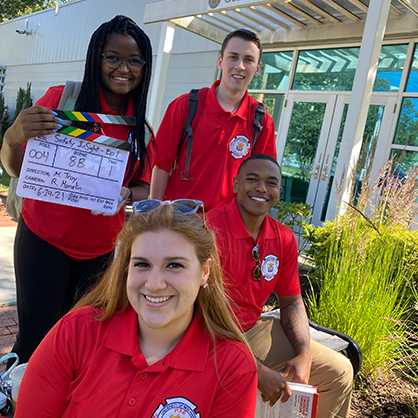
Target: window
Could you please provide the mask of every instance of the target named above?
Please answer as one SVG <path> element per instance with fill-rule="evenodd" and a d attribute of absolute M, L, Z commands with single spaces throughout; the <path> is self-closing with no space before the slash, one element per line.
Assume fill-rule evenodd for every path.
<path fill-rule="evenodd" d="M 274 121 L 275 129 L 277 132 L 279 122 L 283 107 L 284 98 L 284 94 L 276 94 L 254 93 L 249 94 L 258 100 L 257 101 L 263 103 L 267 111 L 272 117 Z"/>
<path fill-rule="evenodd" d="M 357 66 L 360 50 L 359 46 L 350 48 L 326 49 L 301 51 L 298 58 L 295 76 L 292 88 L 296 90 L 344 91 L 351 91 Z M 391 45 L 383 46 L 381 50 L 375 83 L 373 91 L 398 91 L 400 83 L 408 46 L 406 43 L 401 45 Z"/>
<path fill-rule="evenodd" d="M 377 71 L 376 78 L 373 90 L 376 91 L 399 91 L 400 83 L 407 53 L 408 46 L 406 43 L 401 45 L 390 45 L 382 46 Z"/>
<path fill-rule="evenodd" d="M 394 141 L 392 143 L 407 146 L 418 146 L 418 98 L 405 97 L 403 100 Z"/>
<path fill-rule="evenodd" d="M 410 151 L 398 149 L 392 149 L 391 151 L 390 158 L 394 156 L 393 164 L 395 170 L 394 174 L 398 174 L 403 178 L 407 172 L 411 171 L 414 167 L 418 165 L 418 151 Z"/>
<path fill-rule="evenodd" d="M 257 77 L 254 77 L 249 86 L 248 89 L 259 90 L 285 90 L 287 87 L 292 60 L 293 56 L 293 52 L 275 52 L 271 53 L 267 52 L 262 54 L 262 67 L 260 73 Z"/>
<path fill-rule="evenodd" d="M 400 170 L 400 174 L 403 176 L 418 164 L 418 98 L 405 97 L 403 100 L 398 122 L 397 128 L 391 151 L 390 157 L 394 156 L 394 162 Z"/>
<path fill-rule="evenodd" d="M 408 80 L 406 90 L 406 92 L 418 92 L 418 44 L 416 44 L 411 66 Z"/>
<path fill-rule="evenodd" d="M 298 57 L 295 76 L 292 88 L 296 90 L 344 91 L 351 91 L 357 66 L 360 47 L 354 47 L 352 48 L 328 49 L 301 51 Z"/>

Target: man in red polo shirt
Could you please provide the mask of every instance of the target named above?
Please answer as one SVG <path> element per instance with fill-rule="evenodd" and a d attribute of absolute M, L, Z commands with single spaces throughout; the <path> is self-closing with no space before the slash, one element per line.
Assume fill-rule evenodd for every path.
<path fill-rule="evenodd" d="M 259 382 L 258 387 L 264 399 L 272 405 L 284 394 L 283 400 L 287 400 L 290 391 L 285 379 L 300 383 L 311 384 L 318 387 L 319 397 L 318 418 L 339 417 L 348 417 L 349 413 L 353 379 L 353 369 L 348 359 L 336 352 L 310 340 L 309 325 L 300 291 L 298 272 L 298 247 L 292 231 L 266 214 L 278 201 L 281 190 L 281 170 L 276 160 L 266 154 L 252 155 L 243 162 L 232 184 L 237 197 L 228 205 L 214 209 L 206 215 L 207 224 L 215 232 L 224 272 L 226 290 L 236 307 L 235 313 L 246 334 L 257 360 Z M 263 306 L 272 291 L 276 293 L 280 309 L 280 319 L 271 317 L 260 317 Z"/>
<path fill-rule="evenodd" d="M 241 162 L 252 154 L 263 153 L 276 157 L 275 130 L 272 118 L 266 113 L 261 123 L 262 127 L 253 151 L 254 117 L 257 101 L 248 95 L 247 88 L 254 76 L 260 73 L 262 49 L 261 42 L 255 33 L 244 29 L 240 29 L 229 34 L 224 40 L 218 62 L 218 69 L 222 71 L 222 78 L 214 83 L 200 104 L 202 111 L 196 114 L 197 124 L 191 124 L 194 130 L 190 164 L 186 174 L 187 138 L 177 158 L 177 152 L 188 113 L 189 94 L 182 95 L 169 105 L 156 136 L 157 154 L 151 180 L 151 198 L 173 200 L 179 198 L 188 198 L 199 199 L 204 202 L 206 211 L 223 204 L 227 203 L 233 199 L 232 180 L 236 175 Z M 175 169 L 170 173 L 175 162 Z"/>

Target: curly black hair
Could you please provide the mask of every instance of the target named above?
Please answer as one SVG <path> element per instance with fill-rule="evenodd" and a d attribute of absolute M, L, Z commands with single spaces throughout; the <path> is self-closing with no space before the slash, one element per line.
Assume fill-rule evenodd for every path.
<path fill-rule="evenodd" d="M 87 52 L 84 76 L 82 83 L 81 90 L 75 105 L 75 110 L 92 112 L 93 113 L 101 113 L 99 89 L 100 91 L 100 81 L 102 57 L 102 52 L 108 36 L 112 34 L 119 34 L 132 37 L 137 43 L 142 53 L 145 64 L 142 70 L 142 76 L 139 85 L 131 93 L 134 104 L 134 114 L 136 118 L 136 125 L 131 128 L 131 134 L 132 146 L 131 151 L 132 157 L 129 171 L 131 174 L 136 160 L 140 159 L 140 175 L 143 173 L 146 160 L 149 165 L 149 157 L 145 145 L 146 129 L 152 130 L 145 117 L 147 102 L 148 91 L 151 78 L 152 62 L 152 49 L 150 40 L 143 30 L 131 19 L 125 16 L 118 15 L 111 20 L 102 24 L 92 35 L 90 41 Z M 76 123 L 81 128 L 90 131 L 98 131 L 94 123 Z"/>

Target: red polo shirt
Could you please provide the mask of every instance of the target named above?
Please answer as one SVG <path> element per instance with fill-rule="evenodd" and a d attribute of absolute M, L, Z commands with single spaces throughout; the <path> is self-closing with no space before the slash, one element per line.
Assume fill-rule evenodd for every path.
<path fill-rule="evenodd" d="M 206 223 L 215 233 L 220 256 L 224 271 L 225 283 L 225 290 L 234 303 L 234 310 L 240 324 L 245 331 L 251 328 L 259 318 L 264 304 L 273 290 L 279 295 L 288 296 L 300 293 L 300 287 L 298 273 L 298 250 L 296 241 L 292 231 L 266 214 L 256 241 L 248 232 L 242 219 L 235 198 L 230 204 L 213 210 L 205 216 Z M 256 265 L 252 255 L 252 250 L 257 243 L 260 250 L 260 264 L 262 272 L 260 281 L 254 280 L 254 269 Z"/>
<path fill-rule="evenodd" d="M 206 210 L 225 204 L 233 199 L 233 192 L 232 181 L 235 176 L 242 161 L 250 156 L 253 140 L 254 124 L 254 112 L 251 103 L 256 103 L 255 99 L 246 92 L 238 109 L 234 114 L 225 110 L 219 105 L 215 92 L 215 88 L 221 81 L 217 80 L 207 92 L 200 117 L 194 133 L 190 164 L 187 178 L 194 180 L 182 181 L 181 172 L 185 170 L 187 145 L 186 140 L 180 153 L 176 168 L 171 174 L 166 189 L 165 198 L 171 200 L 182 198 L 190 198 L 202 200 Z M 184 94 L 172 102 L 167 109 L 156 136 L 157 151 L 155 165 L 168 172 L 172 169 L 188 112 L 188 104 L 189 94 Z M 273 119 L 267 112 L 262 122 L 263 128 L 259 134 L 253 154 L 266 153 L 276 158 L 275 132 Z"/>
<path fill-rule="evenodd" d="M 24 202 L 22 213 L 23 219 L 32 232 L 51 244 L 60 249 L 75 260 L 81 260 L 94 258 L 110 252 L 114 247 L 116 236 L 123 227 L 125 220 L 125 214 L 122 209 L 115 217 L 93 216 L 89 210 L 39 201 L 27 198 Z M 65 86 L 57 86 L 50 88 L 42 98 L 38 100 L 35 104 L 56 110 Z M 129 126 L 111 124 L 102 124 L 102 130 L 105 135 L 126 141 L 129 133 Z M 101 91 L 100 92 L 100 103 L 103 114 L 118 114 L 110 109 Z M 138 179 L 139 169 L 139 162 L 136 162 L 133 174 L 128 178 L 126 174 L 122 185 L 128 185 L 132 179 Z M 126 116 L 134 116 L 134 103 L 130 100 Z M 145 173 L 140 179 L 150 184 L 150 171 L 147 167 Z M 147 149 L 152 165 L 154 150 L 154 145 L 150 143 Z"/>
<path fill-rule="evenodd" d="M 15 418 L 39 417 L 52 418 L 116 418 L 166 418 L 171 417 L 229 418 L 234 417 L 253 418 L 255 413 L 257 374 L 254 360 L 246 348 L 240 343 L 229 340 L 220 341 L 216 347 L 216 366 L 214 349 L 208 334 L 204 331 L 196 314 L 183 338 L 171 352 L 155 364 L 148 366 L 140 348 L 138 334 L 138 316 L 130 306 L 125 312 L 116 315 L 105 321 L 99 322 L 93 318 L 93 308 L 85 307 L 68 314 L 53 327 L 32 356 L 20 387 Z"/>

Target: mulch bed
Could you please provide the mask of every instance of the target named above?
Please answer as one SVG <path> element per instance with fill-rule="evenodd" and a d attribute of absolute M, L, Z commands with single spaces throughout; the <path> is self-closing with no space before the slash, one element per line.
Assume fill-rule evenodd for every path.
<path fill-rule="evenodd" d="M 350 418 L 418 418 L 418 385 L 412 383 L 407 380 L 398 373 L 391 372 L 387 375 L 380 370 L 375 377 L 361 380 L 358 376 L 355 381 L 355 388 L 351 404 Z M 304 298 L 312 292 L 311 283 L 308 278 L 308 270 L 301 269 L 300 274 L 301 291 Z M 312 286 L 317 289 L 318 284 L 313 281 Z M 274 303 L 274 298 L 269 301 Z"/>
<path fill-rule="evenodd" d="M 357 380 L 355 386 L 355 391 L 351 405 L 350 417 L 367 418 L 414 418 L 418 417 L 418 386 L 413 384 L 394 373 L 386 377 L 383 373 L 379 373 L 376 377 L 368 379 L 366 382 Z"/>
<path fill-rule="evenodd" d="M 1 200 L 0 203 L 0 227 L 9 227 L 16 226 L 17 224 L 15 220 L 6 213 L 6 201 L 7 195 L 3 192 L 1 192 L 0 195 Z"/>

